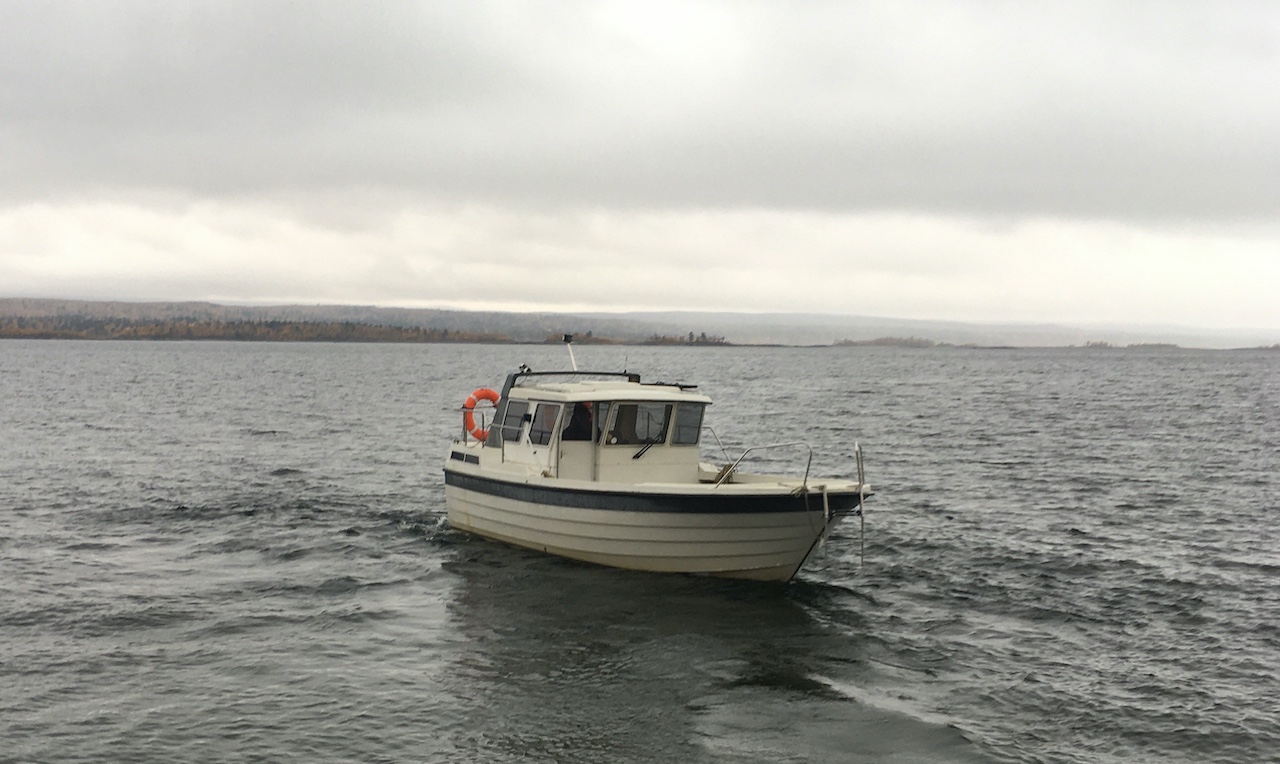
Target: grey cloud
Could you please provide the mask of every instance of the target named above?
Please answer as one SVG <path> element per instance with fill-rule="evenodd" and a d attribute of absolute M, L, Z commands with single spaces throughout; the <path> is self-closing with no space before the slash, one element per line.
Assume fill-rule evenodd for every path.
<path fill-rule="evenodd" d="M 200 195 L 247 195 L 364 186 L 456 201 L 533 207 L 887 209 L 966 214 L 1201 219 L 1273 217 L 1280 208 L 1280 101 L 1280 10 L 1270 3 L 1082 3 L 690 4 L 674 6 L 666 35 L 687 21 L 697 33 L 664 47 L 637 31 L 601 20 L 602 4 L 221 2 L 201 3 L 14 3 L 0 5 L 0 138 L 5 156 L 0 192 L 11 199 L 89 195 L 117 189 L 161 189 Z"/>

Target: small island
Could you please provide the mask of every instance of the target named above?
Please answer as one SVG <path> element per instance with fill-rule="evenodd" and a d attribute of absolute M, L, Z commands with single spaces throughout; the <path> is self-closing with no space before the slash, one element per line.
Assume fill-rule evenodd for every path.
<path fill-rule="evenodd" d="M 862 340 L 843 339 L 833 343 L 833 346 L 842 347 L 865 347 L 870 346 L 908 348 L 929 348 L 950 346 L 946 343 L 941 343 L 923 338 L 911 337 L 880 337 L 872 339 Z"/>

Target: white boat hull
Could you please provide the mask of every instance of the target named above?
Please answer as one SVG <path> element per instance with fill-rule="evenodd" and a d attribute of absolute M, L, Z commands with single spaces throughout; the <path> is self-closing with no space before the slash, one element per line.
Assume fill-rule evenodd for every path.
<path fill-rule="evenodd" d="M 798 494 L 788 487 L 694 486 L 679 492 L 659 489 L 619 491 L 602 486 L 592 490 L 567 490 L 453 474 L 445 486 L 448 521 L 454 528 L 484 537 L 577 560 L 633 570 L 690 573 L 748 579 L 786 581 L 795 574 L 834 520 L 857 504 L 857 494 L 846 490 L 830 496 L 825 503 L 821 493 Z"/>

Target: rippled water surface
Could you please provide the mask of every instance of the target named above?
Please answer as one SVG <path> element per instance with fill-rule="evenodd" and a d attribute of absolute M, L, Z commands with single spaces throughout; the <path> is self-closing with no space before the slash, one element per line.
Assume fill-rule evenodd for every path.
<path fill-rule="evenodd" d="M 524 362 L 542 370 L 565 365 L 558 347 L 32 342 L 2 341 L 0 361 L 0 761 L 745 762 L 1254 762 L 1280 759 L 1280 353 L 1257 351 L 577 348 L 583 367 L 638 370 L 648 378 L 696 382 L 717 401 L 707 418 L 731 453 L 751 444 L 803 439 L 816 446 L 815 473 L 851 476 L 854 440 L 862 441 L 875 497 L 868 502 L 866 560 L 860 567 L 856 524 L 845 525 L 793 583 L 782 586 L 611 571 L 470 539 L 444 525 L 442 461 L 463 397 Z"/>

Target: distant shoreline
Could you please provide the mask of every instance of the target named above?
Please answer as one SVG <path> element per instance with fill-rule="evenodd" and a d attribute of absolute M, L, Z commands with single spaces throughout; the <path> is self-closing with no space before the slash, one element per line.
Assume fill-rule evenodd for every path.
<path fill-rule="evenodd" d="M 68 340 L 302 342 L 413 344 L 537 344 L 537 341 L 492 332 L 452 330 L 446 328 L 399 326 L 353 321 L 251 320 L 174 320 L 103 318 L 74 315 L 33 317 L 19 316 L 0 317 L 0 339 Z M 723 337 L 689 333 L 688 337 L 656 334 L 642 340 L 600 337 L 590 334 L 575 338 L 579 344 L 690 346 L 731 346 Z M 542 342 L 562 342 L 563 335 L 551 335 Z"/>
<path fill-rule="evenodd" d="M 1233 332 L 1172 327 L 1098 327 L 1016 324 L 984 324 L 833 315 L 684 312 L 590 313 L 514 312 L 345 305 L 226 305 L 209 302 L 136 302 L 0 297 L 0 339 L 165 340 L 206 340 L 280 342 L 455 343 L 536 344 L 560 341 L 564 333 L 572 333 L 579 344 L 609 344 L 630 346 L 735 347 L 888 347 L 920 350 L 956 348 L 1146 348 L 1227 349 L 1280 348 L 1279 336 L 1264 329 Z"/>
<path fill-rule="evenodd" d="M 414 327 L 396 327 L 356 322 L 260 321 L 156 320 L 139 320 L 74 316 L 49 317 L 0 317 L 0 338 L 11 339 L 143 340 L 158 341 L 181 340 L 214 340 L 270 342 L 355 342 L 376 343 L 511 342 L 511 338 L 490 333 Z"/>
<path fill-rule="evenodd" d="M 564 341 L 561 335 L 549 336 L 540 341 L 493 333 L 418 327 L 401 327 L 351 321 L 341 322 L 262 320 L 223 321 L 102 319 L 81 316 L 19 317 L 0 317 L 0 340 L 74 340 L 97 341 L 204 341 L 281 343 L 438 344 L 552 344 Z M 1119 346 L 1100 341 L 1068 346 L 1017 346 L 944 343 L 917 337 L 882 337 L 865 340 L 842 340 L 829 344 L 731 343 L 722 338 L 691 334 L 687 336 L 654 335 L 644 339 L 599 337 L 592 334 L 574 337 L 578 345 L 694 347 L 774 347 L 840 349 L 855 348 L 891 348 L 925 350 L 965 350 L 1070 349 L 1167 351 L 1172 350 L 1202 350 L 1168 343 L 1135 343 Z M 1280 350 L 1280 344 L 1271 346 L 1240 347 L 1229 350 Z"/>

